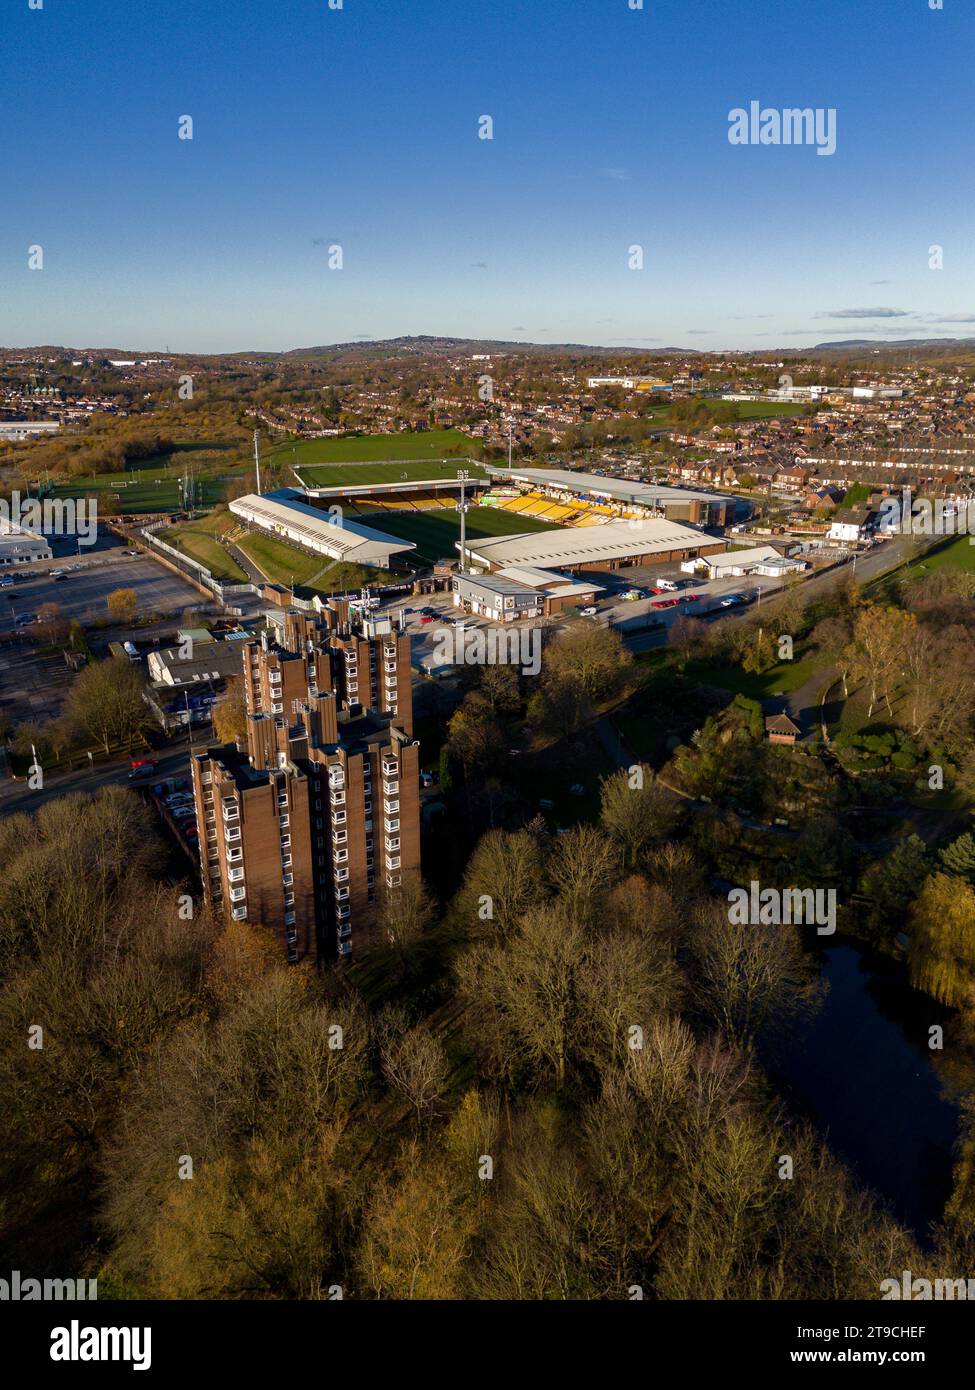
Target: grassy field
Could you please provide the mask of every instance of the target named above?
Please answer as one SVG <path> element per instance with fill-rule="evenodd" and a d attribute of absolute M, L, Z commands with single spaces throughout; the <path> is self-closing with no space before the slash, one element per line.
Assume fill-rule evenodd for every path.
<path fill-rule="evenodd" d="M 212 443 L 202 443 L 143 460 L 122 471 L 92 476 L 83 476 L 55 486 L 53 493 L 54 498 L 74 499 L 91 496 L 97 500 L 100 513 L 109 515 L 175 511 L 183 507 L 178 483 L 188 468 L 193 470 L 198 505 L 211 506 L 219 500 L 226 486 L 225 477 L 240 470 L 231 468 L 221 462 L 221 454 L 228 446 Z"/>
<path fill-rule="evenodd" d="M 922 577 L 945 570 L 956 570 L 971 571 L 975 570 L 975 545 L 967 534 L 954 537 L 938 549 L 908 566 L 911 576 Z"/>
<path fill-rule="evenodd" d="M 438 459 L 454 456 L 467 459 L 478 452 L 478 443 L 459 431 L 449 429 L 407 433 L 366 435 L 284 442 L 269 450 L 269 456 L 279 462 L 289 462 L 298 466 L 350 462 L 379 462 L 392 459 Z"/>
<path fill-rule="evenodd" d="M 372 463 L 328 464 L 299 468 L 299 476 L 304 484 L 311 487 L 344 487 L 378 485 L 405 482 L 455 481 L 459 464 L 442 462 L 390 463 Z M 486 481 L 487 475 L 477 463 L 469 463 L 464 465 L 471 477 Z"/>
<path fill-rule="evenodd" d="M 215 537 L 231 527 L 235 519 L 224 514 L 220 518 L 208 517 L 199 521 L 165 529 L 157 533 L 159 538 L 208 568 L 216 579 L 234 583 L 246 583 L 249 577 Z"/>
<path fill-rule="evenodd" d="M 687 674 L 703 684 L 711 685 L 757 700 L 780 694 L 788 694 L 798 689 L 812 677 L 818 667 L 825 663 L 816 656 L 777 664 L 767 672 L 760 674 L 746 672 L 739 668 L 719 668 L 691 663 L 687 669 Z"/>
<path fill-rule="evenodd" d="M 373 528 L 416 543 L 416 557 L 429 563 L 442 559 L 457 559 L 454 542 L 459 539 L 460 517 L 458 511 L 443 509 L 424 512 L 392 511 L 362 508 L 356 515 Z M 537 519 L 492 508 L 473 507 L 467 512 L 466 529 L 469 539 L 560 529 Z"/>
<path fill-rule="evenodd" d="M 272 537 L 253 532 L 236 541 L 240 550 L 273 582 L 289 587 L 294 584 L 296 589 L 324 594 L 344 592 L 379 583 L 390 582 L 390 572 L 339 561 L 330 561 L 326 556 L 314 557 Z"/>

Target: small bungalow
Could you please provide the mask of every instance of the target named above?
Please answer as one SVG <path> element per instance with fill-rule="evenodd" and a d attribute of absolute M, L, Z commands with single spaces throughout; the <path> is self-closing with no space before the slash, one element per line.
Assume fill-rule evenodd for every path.
<path fill-rule="evenodd" d="M 802 733 L 799 727 L 785 712 L 765 718 L 765 725 L 766 735 L 770 743 L 793 746 Z"/>

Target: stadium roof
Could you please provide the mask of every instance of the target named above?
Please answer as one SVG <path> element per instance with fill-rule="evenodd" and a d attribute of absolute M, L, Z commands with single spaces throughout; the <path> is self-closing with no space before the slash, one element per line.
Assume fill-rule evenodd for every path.
<path fill-rule="evenodd" d="M 668 505 L 682 505 L 694 501 L 710 502 L 727 501 L 726 497 L 713 493 L 670 486 L 665 484 L 642 484 L 564 469 L 506 468 L 487 465 L 492 473 L 503 478 L 566 491 L 578 494 L 610 499 L 616 502 L 664 509 Z"/>
<path fill-rule="evenodd" d="M 661 518 L 647 518 L 636 521 L 609 522 L 604 525 L 519 534 L 467 541 L 466 550 L 473 559 L 504 569 L 521 566 L 533 566 L 544 569 L 575 566 L 679 550 L 698 550 L 703 544 L 715 545 L 714 539 L 690 527 Z"/>
<path fill-rule="evenodd" d="M 282 536 L 310 549 L 333 558 L 356 563 L 386 566 L 391 555 L 415 549 L 414 543 L 388 535 L 343 517 L 337 520 L 330 514 L 296 500 L 285 489 L 277 493 L 264 496 L 250 494 L 229 503 L 232 512 L 262 529 Z"/>

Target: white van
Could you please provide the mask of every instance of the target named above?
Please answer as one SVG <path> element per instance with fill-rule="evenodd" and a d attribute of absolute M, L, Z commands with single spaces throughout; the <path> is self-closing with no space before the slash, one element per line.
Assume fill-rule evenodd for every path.
<path fill-rule="evenodd" d="M 679 586 L 676 580 L 666 578 L 662 578 L 657 581 L 657 587 L 663 591 L 676 591 Z"/>

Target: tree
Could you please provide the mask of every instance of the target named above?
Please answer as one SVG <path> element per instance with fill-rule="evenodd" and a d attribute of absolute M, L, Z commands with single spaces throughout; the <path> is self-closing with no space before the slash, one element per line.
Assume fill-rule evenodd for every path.
<path fill-rule="evenodd" d="M 952 874 L 966 878 L 975 883 L 975 839 L 970 832 L 965 832 L 942 850 L 939 857 L 946 870 Z"/>
<path fill-rule="evenodd" d="M 698 912 L 691 944 L 695 963 L 695 996 L 702 1009 L 718 1024 L 728 1041 L 745 1050 L 753 1048 L 763 1028 L 796 1012 L 815 997 L 815 972 L 803 949 L 798 927 L 732 923 L 727 903 L 716 903 Z"/>
<path fill-rule="evenodd" d="M 470 935 L 486 933 L 506 941 L 513 935 L 523 914 L 543 897 L 545 889 L 542 851 L 539 838 L 526 829 L 511 833 L 493 828 L 481 837 L 468 863 L 464 881 L 452 904 L 452 917 Z"/>
<path fill-rule="evenodd" d="M 69 629 L 69 624 L 63 613 L 61 605 L 56 602 L 51 601 L 40 605 L 37 615 L 41 638 L 47 643 L 53 645 L 65 642 Z"/>
<path fill-rule="evenodd" d="M 247 725 L 247 719 L 243 677 L 233 676 L 227 680 L 224 693 L 214 704 L 212 710 L 212 720 L 214 736 L 218 742 L 225 744 L 232 743 L 245 737 Z"/>
<path fill-rule="evenodd" d="M 114 623 L 127 625 L 132 623 L 137 609 L 137 598 L 136 591 L 131 588 L 119 588 L 111 592 L 107 597 L 106 602 L 110 619 Z"/>
<path fill-rule="evenodd" d="M 386 888 L 381 899 L 378 916 L 379 929 L 402 969 L 409 970 L 414 963 L 416 950 L 435 914 L 433 901 L 419 873 L 407 873 L 399 886 Z"/>
<path fill-rule="evenodd" d="M 88 665 L 77 677 L 69 692 L 65 707 L 67 716 L 72 723 L 102 745 L 106 753 L 110 753 L 113 743 L 131 745 L 133 741 L 149 724 L 149 714 L 144 699 L 144 682 L 136 666 L 121 657 Z"/>
<path fill-rule="evenodd" d="M 915 985 L 949 1007 L 975 1009 L 975 888 L 954 875 L 935 873 L 926 879 L 912 908 L 910 916 L 911 940 L 909 959 L 912 980 Z"/>
<path fill-rule="evenodd" d="M 655 781 L 653 771 L 649 766 L 641 765 L 637 768 L 622 769 L 602 782 L 600 819 L 603 826 L 622 845 L 625 868 L 636 867 L 648 846 L 669 838 L 678 817 L 676 799 Z"/>
<path fill-rule="evenodd" d="M 402 1094 L 415 1109 L 418 1122 L 443 1094 L 448 1072 L 447 1058 L 442 1045 L 426 1026 L 417 1026 L 399 1035 L 388 1036 L 381 1045 L 381 1063 L 384 1074 L 392 1086 Z"/>
<path fill-rule="evenodd" d="M 892 713 L 891 690 L 906 660 L 910 644 L 915 640 L 917 621 L 914 616 L 891 607 L 868 606 L 859 611 L 854 622 L 854 633 L 850 656 L 854 675 L 866 681 L 870 689 L 870 697 L 867 715 L 868 720 L 882 695 L 889 709 Z"/>
<path fill-rule="evenodd" d="M 466 777 L 491 765 L 503 754 L 504 744 L 501 729 L 491 706 L 485 698 L 477 692 L 470 692 L 449 722 L 449 753 L 464 768 Z"/>

